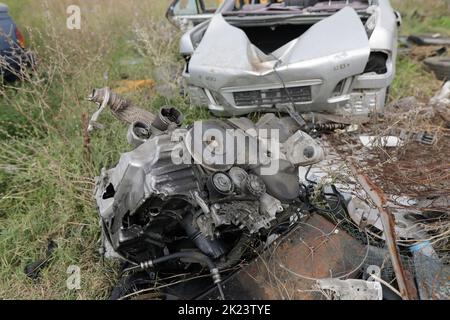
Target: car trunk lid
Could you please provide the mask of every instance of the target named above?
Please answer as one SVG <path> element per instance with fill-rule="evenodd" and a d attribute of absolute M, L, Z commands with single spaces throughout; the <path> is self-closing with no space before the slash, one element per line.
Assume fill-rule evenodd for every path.
<path fill-rule="evenodd" d="M 279 83 L 281 78 L 287 82 L 316 79 L 328 79 L 337 83 L 343 79 L 362 73 L 367 63 L 370 52 L 369 41 L 363 25 L 358 15 L 354 9 L 347 7 L 335 14 L 314 24 L 303 34 L 274 51 L 266 54 L 259 48 L 252 43 L 244 31 L 231 25 L 220 15 L 216 15 L 211 21 L 210 25 L 203 38 L 193 55 L 190 62 L 190 81 L 196 85 L 218 91 L 226 87 L 235 87 L 252 85 L 256 86 Z M 293 75 L 289 69 L 294 66 L 302 72 Z M 231 78 L 232 82 L 228 83 Z"/>

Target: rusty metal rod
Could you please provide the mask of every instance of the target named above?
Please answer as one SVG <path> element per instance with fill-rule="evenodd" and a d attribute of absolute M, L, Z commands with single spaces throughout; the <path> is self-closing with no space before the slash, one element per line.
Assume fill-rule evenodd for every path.
<path fill-rule="evenodd" d="M 383 226 L 385 239 L 391 258 L 394 271 L 396 276 L 397 282 L 401 295 L 404 300 L 413 300 L 418 298 L 415 292 L 415 285 L 409 281 L 402 264 L 396 240 L 395 223 L 393 216 L 388 207 L 386 197 L 383 191 L 377 186 L 374 183 L 367 175 L 358 171 L 356 167 L 354 159 L 348 156 L 347 160 L 351 170 L 367 194 L 374 202 L 378 209 Z"/>

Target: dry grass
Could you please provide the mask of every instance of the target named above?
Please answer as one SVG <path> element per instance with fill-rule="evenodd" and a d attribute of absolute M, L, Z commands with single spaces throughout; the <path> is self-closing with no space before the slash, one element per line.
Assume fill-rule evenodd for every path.
<path fill-rule="evenodd" d="M 384 117 L 360 129 L 359 133 L 369 134 L 380 138 L 389 135 L 402 136 L 403 134 L 425 132 L 436 135 L 437 141 L 432 145 L 424 145 L 406 136 L 402 137 L 405 143 L 403 147 L 369 149 L 362 147 L 357 134 L 346 136 L 338 135 L 334 141 L 340 151 L 344 154 L 355 156 L 361 163 L 361 169 L 376 182 L 387 195 L 395 197 L 402 196 L 431 202 L 426 206 L 419 205 L 410 207 L 411 210 L 416 210 L 423 213 L 417 222 L 426 232 L 435 249 L 443 261 L 448 264 L 449 260 L 449 230 L 450 213 L 448 209 L 448 195 L 450 191 L 449 174 L 450 164 L 448 160 L 450 156 L 449 150 L 450 136 L 448 117 L 444 115 L 446 111 L 429 102 L 443 84 L 427 71 L 417 57 L 403 56 L 398 59 L 396 79 L 391 89 L 391 99 L 393 103 L 387 107 Z M 442 13 L 450 11 L 450 2 L 443 0 L 421 1 L 411 0 L 407 1 L 393 0 L 393 4 L 403 15 L 404 23 L 400 31 L 404 35 L 434 33 L 450 36 L 450 17 Z M 404 240 L 399 243 L 410 245 L 414 240 Z M 412 96 L 417 99 L 405 99 L 400 103 L 399 99 Z"/>
<path fill-rule="evenodd" d="M 0 298 L 37 299 L 104 299 L 115 281 L 115 265 L 102 263 L 98 250 L 99 232 L 97 214 L 92 197 L 93 179 L 103 167 L 111 167 L 127 147 L 125 137 L 126 128 L 105 113 L 100 121 L 106 125 L 106 129 L 96 132 L 88 139 L 85 133 L 85 119 L 95 110 L 84 99 L 93 87 L 116 86 L 119 80 L 157 78 L 160 66 L 177 64 L 177 35 L 162 16 L 170 0 L 22 0 L 2 0 L 10 5 L 11 11 L 19 26 L 24 29 L 29 43 L 39 58 L 39 63 L 32 75 L 24 74 L 26 81 L 0 87 Z M 191 109 L 181 98 L 169 99 L 146 90 L 133 93 L 133 100 L 142 107 L 155 110 L 164 104 L 173 103 L 182 108 L 189 121 L 209 116 L 207 112 Z M 407 61 L 400 62 L 398 79 L 393 91 L 393 98 L 413 94 L 429 76 Z M 23 270 L 27 264 L 43 257 L 49 239 L 55 240 L 58 247 L 48 267 L 43 270 L 39 280 L 34 281 L 26 277 Z M 66 29 L 66 8 L 68 4 L 79 4 L 82 10 L 82 30 Z M 71 264 L 81 267 L 81 290 L 67 290 L 67 269 Z M 441 18 L 442 6 L 430 7 L 434 15 L 427 21 L 418 23 L 424 28 L 428 25 L 433 31 L 446 21 Z M 424 5 L 428 8 L 429 1 L 413 1 L 422 12 Z M 405 10 L 411 9 L 403 1 L 397 5 Z M 428 95 L 427 90 L 421 90 L 419 94 Z M 407 25 L 415 25 L 412 17 Z M 135 66 L 129 60 L 140 61 Z"/>
<path fill-rule="evenodd" d="M 90 299 L 106 297 L 115 279 L 115 270 L 111 264 L 102 264 L 98 250 L 99 229 L 96 210 L 92 199 L 93 179 L 103 166 L 111 166 L 126 148 L 124 133 L 126 129 L 105 114 L 103 119 L 108 128 L 91 136 L 91 154 L 88 158 L 83 150 L 84 130 L 82 118 L 93 112 L 93 106 L 84 100 L 93 87 L 112 86 L 126 74 L 131 78 L 150 78 L 153 66 L 160 63 L 153 60 L 152 54 L 142 51 L 144 58 L 140 66 L 120 64 L 121 59 L 141 56 L 132 42 L 140 39 L 134 31 L 138 21 L 142 32 L 163 34 L 172 27 L 162 18 L 168 1 L 115 1 L 111 0 L 93 1 L 29 1 L 17 19 L 22 28 L 26 27 L 30 45 L 39 57 L 39 63 L 32 75 L 23 74 L 27 81 L 1 86 L 0 93 L 2 106 L 0 142 L 0 297 L 26 299 Z M 26 277 L 23 270 L 27 264 L 43 257 L 49 239 L 55 240 L 58 247 L 48 267 L 43 270 L 39 280 L 34 281 Z M 66 5 L 76 3 L 82 7 L 82 29 L 73 31 L 66 29 Z M 67 290 L 67 269 L 71 264 L 81 267 L 81 290 Z M 135 99 L 145 107 L 156 108 L 167 101 L 146 91 L 135 94 Z M 153 38 L 152 46 L 162 49 L 157 53 L 169 60 L 176 56 L 172 46 L 168 46 L 163 36 Z M 24 21 L 24 17 L 30 17 L 31 25 Z"/>
<path fill-rule="evenodd" d="M 448 14 L 450 11 L 450 2 L 447 0 L 391 0 L 392 7 L 401 12 L 403 19 L 402 34 L 423 33 L 440 33 L 443 35 L 450 35 L 450 18 Z"/>

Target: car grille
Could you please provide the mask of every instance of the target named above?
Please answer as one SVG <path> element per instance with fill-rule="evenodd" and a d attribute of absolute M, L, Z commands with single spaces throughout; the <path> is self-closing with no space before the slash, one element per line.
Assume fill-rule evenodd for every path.
<path fill-rule="evenodd" d="M 308 102 L 312 100 L 311 95 L 311 86 L 301 86 L 303 87 L 280 88 L 276 89 L 258 90 L 235 92 L 233 94 L 236 106 L 263 105 L 273 105 L 293 102 L 296 103 L 304 102 Z"/>

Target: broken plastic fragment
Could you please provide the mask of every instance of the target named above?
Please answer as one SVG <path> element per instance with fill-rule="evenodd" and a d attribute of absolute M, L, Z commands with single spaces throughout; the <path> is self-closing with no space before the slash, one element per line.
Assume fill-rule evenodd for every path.
<path fill-rule="evenodd" d="M 372 281 L 367 281 L 356 279 L 341 280 L 337 279 L 324 279 L 318 281 L 318 285 L 321 290 L 329 290 L 334 292 L 336 300 L 382 300 L 383 297 L 382 292 L 382 287 L 380 283 Z"/>
<path fill-rule="evenodd" d="M 364 136 L 360 136 L 360 140 L 363 145 L 364 146 L 369 148 L 380 147 L 400 147 L 404 145 L 404 142 L 399 138 L 395 136 L 370 136 L 362 135 Z"/>

